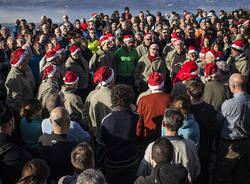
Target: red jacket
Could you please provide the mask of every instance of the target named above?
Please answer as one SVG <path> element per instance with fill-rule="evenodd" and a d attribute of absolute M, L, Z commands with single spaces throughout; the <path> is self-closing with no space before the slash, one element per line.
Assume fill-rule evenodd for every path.
<path fill-rule="evenodd" d="M 138 137 L 151 138 L 156 138 L 161 136 L 161 127 L 163 115 L 166 108 L 170 107 L 171 103 L 171 96 L 162 92 L 157 92 L 159 93 L 152 93 L 148 95 L 142 97 L 139 101 L 137 110 L 139 114 L 139 119 L 138 121 L 136 133 Z"/>

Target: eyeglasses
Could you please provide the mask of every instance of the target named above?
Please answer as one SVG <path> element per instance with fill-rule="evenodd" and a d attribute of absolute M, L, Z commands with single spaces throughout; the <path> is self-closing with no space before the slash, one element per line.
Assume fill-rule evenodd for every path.
<path fill-rule="evenodd" d="M 95 34 L 95 32 L 91 32 L 88 34 Z"/>
<path fill-rule="evenodd" d="M 167 32 L 162 32 L 163 34 L 167 34 Z"/>

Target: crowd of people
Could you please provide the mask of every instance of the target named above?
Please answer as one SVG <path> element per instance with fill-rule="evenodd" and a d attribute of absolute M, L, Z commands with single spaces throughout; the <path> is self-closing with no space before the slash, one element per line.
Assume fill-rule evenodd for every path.
<path fill-rule="evenodd" d="M 247 10 L 239 9 L 229 13 L 222 10 L 218 12 L 198 9 L 196 14 L 184 10 L 182 16 L 175 12 L 164 15 L 158 11 L 155 16 L 148 11 L 140 11 L 138 15 L 132 15 L 126 6 L 121 15 L 116 9 L 111 16 L 100 13 L 93 13 L 90 19 L 80 18 L 71 23 L 68 16 L 64 14 L 62 23 L 56 24 L 49 17 L 43 16 L 38 27 L 24 19 L 16 19 L 13 30 L 0 26 L 0 184 L 42 184 L 46 183 L 73 184 L 151 184 L 155 183 L 178 184 L 249 184 L 250 164 L 250 82 L 250 18 Z"/>

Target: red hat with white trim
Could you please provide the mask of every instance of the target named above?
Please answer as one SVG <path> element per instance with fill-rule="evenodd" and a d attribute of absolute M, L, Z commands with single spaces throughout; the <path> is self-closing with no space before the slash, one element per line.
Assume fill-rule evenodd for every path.
<path fill-rule="evenodd" d="M 201 57 L 205 56 L 205 54 L 211 49 L 208 47 L 204 48 L 202 48 L 199 54 L 199 56 L 203 56 Z"/>
<path fill-rule="evenodd" d="M 150 33 L 146 33 L 144 36 L 144 39 L 151 38 L 152 38 L 152 35 Z"/>
<path fill-rule="evenodd" d="M 162 89 L 164 86 L 164 82 L 165 80 L 162 74 L 157 72 L 151 72 L 150 76 L 149 77 L 148 83 L 148 87 L 152 90 Z"/>
<path fill-rule="evenodd" d="M 46 53 L 46 60 L 49 62 L 56 58 L 58 55 L 56 51 L 54 50 L 52 50 Z"/>
<path fill-rule="evenodd" d="M 95 72 L 94 77 L 94 83 L 101 85 L 104 85 L 109 83 L 113 80 L 114 76 L 114 72 L 112 68 L 106 66 L 102 66 L 104 67 L 101 67 Z"/>
<path fill-rule="evenodd" d="M 177 39 L 173 42 L 175 43 L 179 42 L 183 44 L 184 43 L 182 39 L 180 38 L 175 38 Z"/>
<path fill-rule="evenodd" d="M 200 69 L 196 63 L 194 62 L 196 61 L 187 61 L 189 62 L 185 62 L 184 64 L 177 74 L 173 82 L 173 85 L 177 82 L 188 80 L 192 78 L 199 78 Z"/>
<path fill-rule="evenodd" d="M 234 41 L 234 42 L 231 47 L 237 50 L 244 51 L 244 41 Z"/>
<path fill-rule="evenodd" d="M 96 17 L 98 15 L 96 13 L 92 13 L 92 17 Z"/>
<path fill-rule="evenodd" d="M 10 62 L 12 66 L 16 67 L 20 65 L 25 57 L 28 53 L 28 51 L 21 48 L 19 48 L 15 50 L 13 57 L 12 57 Z"/>
<path fill-rule="evenodd" d="M 205 54 L 208 54 L 212 57 L 217 58 L 217 55 L 215 50 L 210 50 Z"/>
<path fill-rule="evenodd" d="M 58 55 L 62 53 L 63 51 L 64 53 L 64 48 L 62 48 L 59 44 L 57 45 L 53 48 L 54 52 L 55 50 Z"/>
<path fill-rule="evenodd" d="M 125 35 L 123 39 L 123 42 L 129 41 L 133 41 L 133 37 L 130 35 Z"/>
<path fill-rule="evenodd" d="M 99 40 L 98 45 L 101 46 L 105 44 L 106 43 L 110 42 L 110 40 L 105 36 L 103 37 Z"/>
<path fill-rule="evenodd" d="M 218 75 L 219 73 L 219 69 L 216 63 L 208 63 L 210 64 L 206 64 L 204 68 L 204 71 L 206 79 L 208 79 L 210 77 L 214 77 Z"/>
<path fill-rule="evenodd" d="M 54 65 L 51 65 L 47 66 L 44 70 L 44 71 L 43 75 L 42 80 L 44 80 L 46 76 L 49 77 L 53 77 L 56 71 L 57 67 Z"/>
<path fill-rule="evenodd" d="M 244 19 L 242 22 L 243 25 L 247 24 L 248 22 L 249 24 L 249 20 L 248 19 Z"/>
<path fill-rule="evenodd" d="M 196 48 L 192 46 L 191 45 L 188 49 L 188 54 L 195 53 L 197 54 Z"/>
<path fill-rule="evenodd" d="M 176 38 L 179 38 L 176 32 L 173 32 L 171 35 L 171 41 L 174 41 L 178 39 Z"/>
<path fill-rule="evenodd" d="M 116 38 L 112 35 L 114 34 L 108 33 L 107 33 L 106 36 L 109 40 L 115 39 Z"/>
<path fill-rule="evenodd" d="M 64 78 L 63 79 L 65 84 L 76 84 L 74 83 L 78 82 L 79 78 L 78 75 L 71 71 L 67 71 Z"/>
<path fill-rule="evenodd" d="M 243 25 L 239 22 L 235 22 L 235 25 L 239 28 Z"/>
<path fill-rule="evenodd" d="M 80 48 L 75 45 L 72 45 L 69 49 L 72 57 L 73 56 L 78 53 L 76 52 L 79 52 L 80 50 Z"/>

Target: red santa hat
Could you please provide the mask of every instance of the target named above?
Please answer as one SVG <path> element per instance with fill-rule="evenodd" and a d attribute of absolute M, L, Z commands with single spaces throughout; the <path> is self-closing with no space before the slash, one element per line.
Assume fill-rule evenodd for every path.
<path fill-rule="evenodd" d="M 183 44 L 184 43 L 182 39 L 180 38 L 176 38 L 176 41 L 175 39 L 174 43 L 178 43 L 179 42 Z"/>
<path fill-rule="evenodd" d="M 171 35 L 171 41 L 174 41 L 178 39 L 176 38 L 179 38 L 176 32 L 173 32 Z"/>
<path fill-rule="evenodd" d="M 205 47 L 207 48 L 202 48 L 199 54 L 199 56 L 203 57 L 203 55 L 204 57 L 206 53 L 210 50 L 209 47 Z"/>
<path fill-rule="evenodd" d="M 164 78 L 162 74 L 157 72 L 151 72 L 150 77 L 149 75 L 148 86 L 151 90 L 155 90 L 162 89 L 164 86 Z"/>
<path fill-rule="evenodd" d="M 248 22 L 249 24 L 249 20 L 248 19 L 244 19 L 242 22 L 243 25 L 247 24 Z"/>
<path fill-rule="evenodd" d="M 74 83 L 78 82 L 79 78 L 78 75 L 71 71 L 67 71 L 63 79 L 65 84 L 76 84 Z"/>
<path fill-rule="evenodd" d="M 110 40 L 105 36 L 103 37 L 99 40 L 98 45 L 101 46 L 108 42 L 110 42 Z"/>
<path fill-rule="evenodd" d="M 109 40 L 115 39 L 114 35 L 111 33 L 107 33 L 106 36 Z"/>
<path fill-rule="evenodd" d="M 104 85 L 109 83 L 113 80 L 114 76 L 114 72 L 112 68 L 106 66 L 102 66 L 104 67 L 101 67 L 95 72 L 94 77 L 94 83 L 101 85 Z"/>
<path fill-rule="evenodd" d="M 49 62 L 56 58 L 58 54 L 57 53 L 55 50 L 52 50 L 46 53 L 46 60 Z"/>
<path fill-rule="evenodd" d="M 28 53 L 28 51 L 21 48 L 19 48 L 15 50 L 13 57 L 12 57 L 10 62 L 12 66 L 16 67 L 20 65 L 25 57 Z"/>
<path fill-rule="evenodd" d="M 191 45 L 188 49 L 188 54 L 195 53 L 197 54 L 196 48 L 192 46 Z"/>
<path fill-rule="evenodd" d="M 208 63 L 210 64 L 206 64 L 204 68 L 204 71 L 206 79 L 208 79 L 208 78 L 217 76 L 219 74 L 219 70 L 217 64 L 213 63 Z"/>
<path fill-rule="evenodd" d="M 132 39 L 134 38 L 130 35 L 125 35 L 123 39 L 123 42 L 130 41 L 134 40 Z"/>
<path fill-rule="evenodd" d="M 235 25 L 239 28 L 240 28 L 242 24 L 239 22 L 235 22 Z"/>
<path fill-rule="evenodd" d="M 200 69 L 196 63 L 194 62 L 196 61 L 189 61 L 185 63 L 179 71 L 176 76 L 173 82 L 173 86 L 177 82 L 188 80 L 192 78 L 199 78 L 198 74 L 200 73 Z"/>
<path fill-rule="evenodd" d="M 88 24 L 86 23 L 81 23 L 80 26 L 84 29 L 86 30 L 88 28 Z"/>
<path fill-rule="evenodd" d="M 237 50 L 244 51 L 244 41 L 234 41 L 234 42 L 231 47 Z"/>
<path fill-rule="evenodd" d="M 98 15 L 96 13 L 92 13 L 92 17 L 96 17 Z"/>
<path fill-rule="evenodd" d="M 64 51 L 64 47 L 63 49 L 59 44 L 55 46 L 53 50 L 56 51 L 56 52 L 58 55 L 62 53 Z"/>
<path fill-rule="evenodd" d="M 212 57 L 217 58 L 216 53 L 216 51 L 214 50 L 210 50 L 205 54 L 208 54 Z"/>
<path fill-rule="evenodd" d="M 152 38 L 152 35 L 150 33 L 146 33 L 144 36 L 144 39 L 151 38 Z"/>
<path fill-rule="evenodd" d="M 72 45 L 69 49 L 72 57 L 73 56 L 78 53 L 76 52 L 79 52 L 80 50 L 80 48 L 75 45 Z"/>
<path fill-rule="evenodd" d="M 46 76 L 49 77 L 53 77 L 56 71 L 57 67 L 54 65 L 50 65 L 46 67 L 43 74 L 42 80 L 44 80 Z"/>

